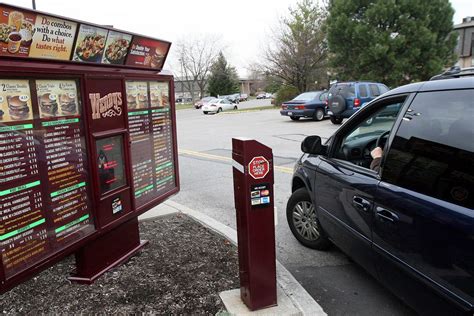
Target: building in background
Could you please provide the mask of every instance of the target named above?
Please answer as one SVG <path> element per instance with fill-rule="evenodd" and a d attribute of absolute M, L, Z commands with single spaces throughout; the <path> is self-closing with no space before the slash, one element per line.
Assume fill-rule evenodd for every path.
<path fill-rule="evenodd" d="M 458 31 L 458 41 L 456 46 L 455 51 L 459 58 L 456 64 L 462 68 L 470 67 L 474 66 L 474 16 L 463 18 L 462 23 L 454 26 L 454 30 Z"/>

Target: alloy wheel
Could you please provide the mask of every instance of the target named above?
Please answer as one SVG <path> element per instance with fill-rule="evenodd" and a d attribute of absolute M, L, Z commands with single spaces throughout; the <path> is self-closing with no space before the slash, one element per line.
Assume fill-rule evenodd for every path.
<path fill-rule="evenodd" d="M 300 236 L 309 241 L 313 241 L 317 240 L 320 236 L 319 227 L 316 215 L 313 204 L 307 201 L 300 201 L 294 206 L 292 214 L 292 218 L 294 226 L 300 235 Z"/>

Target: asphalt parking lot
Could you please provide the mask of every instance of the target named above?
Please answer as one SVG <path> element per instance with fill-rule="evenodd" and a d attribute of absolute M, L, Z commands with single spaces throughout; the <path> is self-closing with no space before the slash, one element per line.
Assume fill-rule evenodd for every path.
<path fill-rule="evenodd" d="M 236 228 L 235 211 L 233 199 L 232 169 L 231 164 L 231 137 L 249 137 L 257 140 L 273 149 L 275 169 L 275 204 L 277 215 L 276 238 L 277 258 L 295 277 L 329 315 L 410 315 L 414 313 L 373 278 L 336 248 L 323 252 L 305 248 L 298 243 L 291 233 L 286 222 L 285 208 L 287 200 L 290 195 L 290 186 L 293 166 L 301 154 L 300 145 L 305 136 L 318 135 L 326 140 L 338 127 L 326 119 L 320 122 L 308 120 L 293 121 L 280 115 L 277 108 L 261 111 L 225 112 L 214 115 L 204 115 L 198 110 L 182 110 L 177 112 L 177 121 L 181 190 L 172 200 L 210 216 L 226 225 Z M 270 104 L 270 100 L 254 100 L 240 103 L 239 109 L 249 109 Z"/>

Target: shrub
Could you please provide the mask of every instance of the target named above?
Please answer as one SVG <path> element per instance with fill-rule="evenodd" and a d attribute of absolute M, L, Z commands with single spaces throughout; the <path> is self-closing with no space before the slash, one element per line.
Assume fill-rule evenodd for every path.
<path fill-rule="evenodd" d="M 279 106 L 284 102 L 292 99 L 299 94 L 299 92 L 297 88 L 291 85 L 282 85 L 277 92 L 276 98 L 275 101 L 275 106 Z"/>

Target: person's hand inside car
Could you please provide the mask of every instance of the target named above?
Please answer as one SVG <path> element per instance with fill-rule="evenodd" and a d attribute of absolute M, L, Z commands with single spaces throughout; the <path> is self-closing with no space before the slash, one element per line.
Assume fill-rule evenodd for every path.
<path fill-rule="evenodd" d="M 373 159 L 373 160 L 370 165 L 370 169 L 375 170 L 373 171 L 379 172 L 380 168 L 381 160 L 382 154 L 383 156 L 383 151 L 381 147 L 376 147 L 370 153 Z"/>
<path fill-rule="evenodd" d="M 373 159 L 377 158 L 381 158 L 383 153 L 383 151 L 381 147 L 377 147 L 373 149 L 370 154 L 371 154 L 371 155 Z"/>

